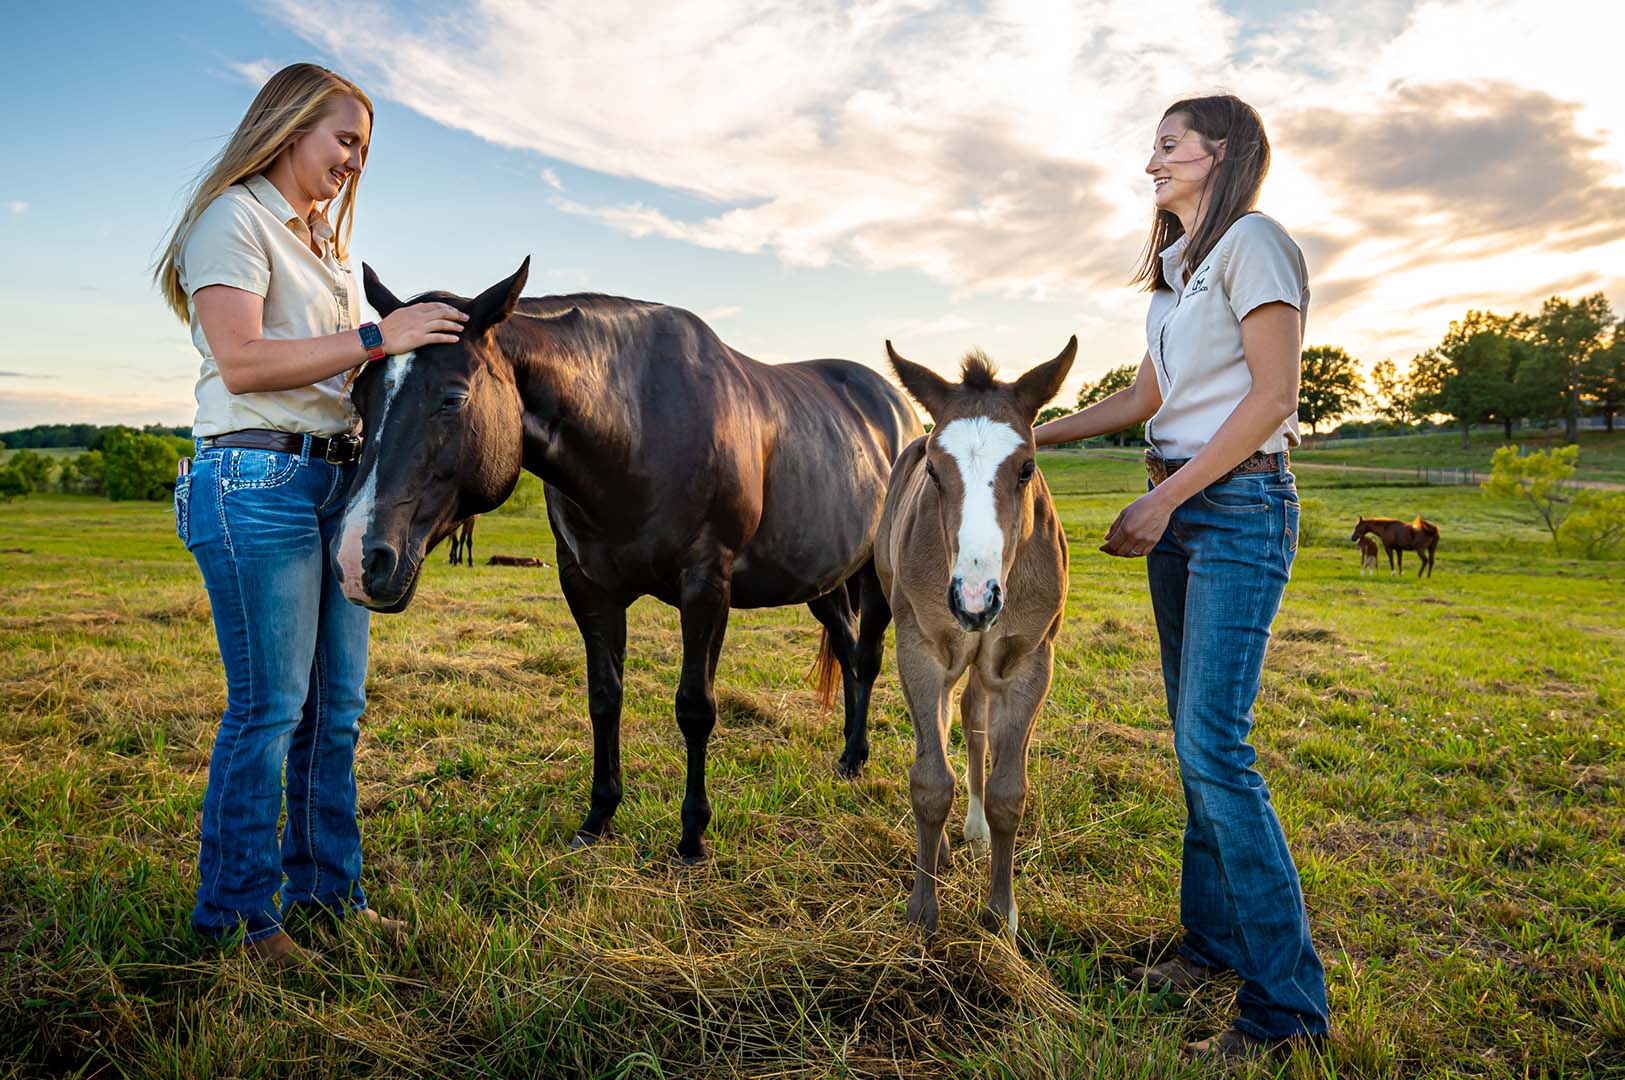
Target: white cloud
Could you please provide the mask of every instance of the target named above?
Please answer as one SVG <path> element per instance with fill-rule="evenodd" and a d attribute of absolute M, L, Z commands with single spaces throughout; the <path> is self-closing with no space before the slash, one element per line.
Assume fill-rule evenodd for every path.
<path fill-rule="evenodd" d="M 271 59 L 263 58 L 229 63 L 228 67 L 237 75 L 257 87 L 262 87 L 284 64 Z"/>
<path fill-rule="evenodd" d="M 521 5 L 490 0 L 443 18 L 402 17 L 374 0 L 273 0 L 285 21 L 369 87 L 449 126 L 577 166 L 697 195 L 711 209 L 685 215 L 644 203 L 598 204 L 579 191 L 555 204 L 634 236 L 657 236 L 724 251 L 771 253 L 786 263 L 917 270 L 956 289 L 1070 300 L 1079 318 L 1130 327 L 1141 308 L 1121 289 L 1149 223 L 1146 145 L 1165 104 L 1187 93 L 1229 88 L 1256 104 L 1273 130 L 1313 140 L 1290 123 L 1298 115 L 1377 117 L 1435 86 L 1514 85 L 1575 106 L 1571 123 L 1615 184 L 1625 163 L 1625 98 L 1615 87 L 1625 8 L 1577 0 L 1380 0 L 1358 18 L 1303 10 L 1253 32 L 1215 0 L 1145 6 L 1132 0 L 994 0 L 976 9 L 910 0 L 814 0 L 795 6 L 760 0 L 700 0 L 680 6 L 604 0 L 587 7 L 557 0 Z M 1312 313 L 1311 337 L 1369 350 L 1410 348 L 1409 312 L 1448 292 L 1509 294 L 1521 273 L 1529 289 L 1599 267 L 1600 246 L 1543 259 L 1540 271 L 1481 253 L 1422 221 L 1402 222 L 1380 237 L 1349 217 L 1346 180 L 1367 166 L 1279 140 L 1263 207 L 1305 237 L 1324 299 Z"/>

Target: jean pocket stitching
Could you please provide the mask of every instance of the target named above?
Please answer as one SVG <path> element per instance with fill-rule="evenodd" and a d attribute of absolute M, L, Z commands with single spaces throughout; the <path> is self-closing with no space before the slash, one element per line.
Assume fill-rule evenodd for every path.
<path fill-rule="evenodd" d="M 1201 493 L 1202 503 L 1206 508 L 1220 512 L 1229 513 L 1257 513 L 1269 511 L 1270 505 L 1268 501 L 1235 505 L 1218 502 L 1211 498 L 1205 489 Z"/>
<path fill-rule="evenodd" d="M 288 482 L 298 470 L 301 458 L 293 454 L 279 454 L 284 460 L 281 468 L 263 477 L 241 478 L 235 475 L 235 461 L 229 474 L 222 477 L 222 491 L 261 490 L 278 487 Z"/>
<path fill-rule="evenodd" d="M 191 475 L 177 477 L 174 493 L 173 510 L 177 535 L 184 547 L 189 547 L 190 501 Z"/>

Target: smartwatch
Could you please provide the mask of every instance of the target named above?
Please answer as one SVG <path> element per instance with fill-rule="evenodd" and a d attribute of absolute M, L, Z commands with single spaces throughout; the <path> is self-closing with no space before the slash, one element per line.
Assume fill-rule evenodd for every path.
<path fill-rule="evenodd" d="M 368 322 L 361 325 L 358 329 L 361 342 L 367 353 L 366 361 L 373 361 L 383 359 L 386 354 L 383 347 L 383 336 L 378 326 L 372 322 Z"/>

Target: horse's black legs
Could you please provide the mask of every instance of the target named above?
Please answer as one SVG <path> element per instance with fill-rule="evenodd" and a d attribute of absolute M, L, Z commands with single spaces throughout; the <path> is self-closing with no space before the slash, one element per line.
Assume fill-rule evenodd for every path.
<path fill-rule="evenodd" d="M 848 706 L 846 734 L 847 743 L 837 768 L 843 776 L 858 776 L 869 756 L 867 729 L 872 690 L 881 668 L 886 632 L 893 615 L 871 559 L 857 575 L 861 594 L 858 638 L 856 643 L 852 698 Z"/>
<path fill-rule="evenodd" d="M 586 651 L 589 713 L 592 722 L 594 750 L 592 787 L 588 812 L 571 845 L 578 846 L 598 840 L 607 834 L 611 819 L 622 797 L 622 775 L 620 759 L 620 727 L 622 703 L 622 680 L 626 647 L 626 605 L 618 598 L 588 580 L 562 543 L 559 547 L 561 587 L 581 634 Z"/>
<path fill-rule="evenodd" d="M 842 674 L 844 718 L 844 746 L 836 767 L 838 775 L 848 778 L 857 778 L 868 758 L 867 720 L 873 685 L 879 673 L 884 647 L 885 632 L 892 618 L 889 606 L 871 561 L 838 588 L 807 605 L 828 634 Z M 854 606 L 858 617 L 854 621 Z"/>
<path fill-rule="evenodd" d="M 687 753 L 686 790 L 681 812 L 682 830 L 676 854 L 683 863 L 702 863 L 709 855 L 703 837 L 711 817 L 705 778 L 707 745 L 716 720 L 714 678 L 729 614 L 731 583 L 731 558 L 724 559 L 683 570 L 680 581 L 679 607 L 683 642 L 683 666 L 676 698 L 676 717 L 685 741 Z"/>

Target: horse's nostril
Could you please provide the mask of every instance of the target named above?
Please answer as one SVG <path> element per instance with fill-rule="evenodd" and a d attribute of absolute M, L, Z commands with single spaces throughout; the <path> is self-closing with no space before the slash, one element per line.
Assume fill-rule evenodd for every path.
<path fill-rule="evenodd" d="M 393 573 L 398 561 L 398 556 L 394 549 L 387 544 L 373 543 L 366 548 L 362 562 L 363 582 L 370 589 L 386 583 Z"/>

